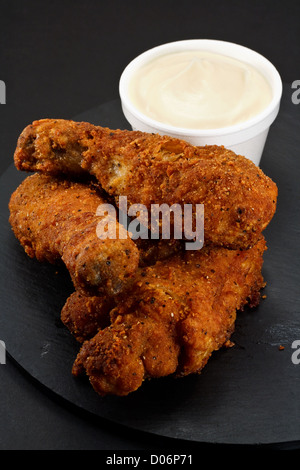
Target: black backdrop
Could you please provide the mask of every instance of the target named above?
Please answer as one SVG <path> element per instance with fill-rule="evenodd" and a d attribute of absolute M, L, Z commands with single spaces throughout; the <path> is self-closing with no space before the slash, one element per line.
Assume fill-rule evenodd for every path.
<path fill-rule="evenodd" d="M 98 105 L 118 98 L 118 83 L 121 72 L 128 62 L 138 54 L 151 47 L 170 41 L 193 38 L 214 38 L 240 43 L 261 53 L 271 60 L 278 69 L 284 83 L 288 85 L 300 77 L 300 3 L 296 1 L 266 0 L 254 0 L 250 1 L 234 0 L 223 1 L 217 0 L 182 1 L 172 0 L 112 0 L 108 2 L 100 0 L 53 0 L 46 2 L 35 0 L 0 0 L 0 79 L 6 83 L 6 105 L 0 105 L 0 175 L 11 163 L 17 137 L 23 128 L 33 120 L 48 117 L 70 118 Z M 6 365 L 0 365 L 0 449 L 120 449 L 152 449 L 174 448 L 174 442 L 128 432 L 105 423 L 101 424 L 55 402 L 20 372 L 15 364 L 8 360 Z"/>

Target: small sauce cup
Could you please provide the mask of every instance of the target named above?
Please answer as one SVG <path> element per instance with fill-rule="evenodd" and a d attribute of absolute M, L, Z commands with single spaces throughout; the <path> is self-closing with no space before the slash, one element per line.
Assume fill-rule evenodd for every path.
<path fill-rule="evenodd" d="M 271 62 L 257 52 L 243 46 L 225 41 L 201 39 L 191 39 L 193 40 L 177 41 L 155 47 L 143 53 L 130 62 L 124 70 L 120 78 L 119 89 L 123 113 L 133 130 L 139 130 L 145 132 L 167 135 L 185 140 L 196 146 L 213 145 L 222 145 L 240 155 L 247 157 L 257 165 L 259 165 L 270 127 L 276 118 L 279 111 L 282 92 L 282 83 L 279 73 Z M 156 58 L 168 54 L 181 51 L 194 51 L 207 51 L 231 57 L 252 66 L 263 75 L 271 87 L 272 97 L 268 105 L 252 118 L 234 125 L 212 129 L 192 129 L 181 127 L 176 127 L 163 122 L 156 121 L 137 109 L 130 98 L 129 89 L 132 78 L 137 70 Z"/>

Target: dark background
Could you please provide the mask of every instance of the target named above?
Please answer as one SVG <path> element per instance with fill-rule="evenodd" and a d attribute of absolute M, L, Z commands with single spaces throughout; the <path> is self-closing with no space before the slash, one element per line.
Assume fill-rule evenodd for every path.
<path fill-rule="evenodd" d="M 166 42 L 184 39 L 201 38 L 220 39 L 239 43 L 263 54 L 277 67 L 285 84 L 289 84 L 300 78 L 300 3 L 295 1 L 263 0 L 242 1 L 238 0 L 221 1 L 123 0 L 98 1 L 94 0 L 54 0 L 46 2 L 34 0 L 0 0 L 0 80 L 5 80 L 7 92 L 5 105 L 0 105 L 0 175 L 11 165 L 17 137 L 25 126 L 34 120 L 47 117 L 70 119 L 78 114 L 101 104 L 118 98 L 118 85 L 120 74 L 130 60 L 147 49 Z M 96 449 L 112 450 L 171 449 L 182 451 L 203 448 L 199 445 L 180 443 L 132 432 L 89 417 L 56 401 L 27 377 L 7 358 L 7 365 L 0 365 L 0 450 L 19 449 Z"/>

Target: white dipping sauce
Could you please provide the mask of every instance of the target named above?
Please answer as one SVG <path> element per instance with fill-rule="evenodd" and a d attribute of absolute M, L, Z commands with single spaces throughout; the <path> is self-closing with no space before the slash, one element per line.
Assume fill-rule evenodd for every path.
<path fill-rule="evenodd" d="M 204 51 L 188 51 L 168 54 L 158 57 L 142 67 L 133 75 L 129 89 L 130 98 L 135 106 L 143 113 L 154 120 L 177 127 L 196 129 L 215 129 L 234 125 L 246 121 L 261 112 L 270 102 L 272 98 L 271 88 L 264 76 L 250 65 L 241 61 L 222 55 Z"/>

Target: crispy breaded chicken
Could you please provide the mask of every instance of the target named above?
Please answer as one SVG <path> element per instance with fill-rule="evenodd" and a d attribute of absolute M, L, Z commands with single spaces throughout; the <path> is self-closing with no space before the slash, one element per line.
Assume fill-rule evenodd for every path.
<path fill-rule="evenodd" d="M 82 342 L 93 337 L 99 330 L 110 324 L 109 312 L 116 306 L 118 300 L 122 300 L 119 295 L 113 296 L 106 295 L 96 296 L 85 296 L 76 290 L 67 300 L 61 312 L 61 320 L 78 342 Z M 175 255 L 183 252 L 183 245 L 174 240 L 157 240 L 153 241 L 143 240 L 136 240 L 139 251 L 140 260 L 137 275 L 144 267 L 153 265 L 160 260 L 165 260 Z M 127 294 L 122 291 L 122 295 Z"/>
<path fill-rule="evenodd" d="M 112 394 L 122 396 L 137 390 L 145 379 L 173 375 L 178 377 L 200 372 L 213 352 L 227 343 L 234 329 L 237 310 L 243 308 L 247 303 L 251 306 L 258 305 L 260 298 L 260 289 L 265 285 L 261 272 L 266 241 L 262 238 L 252 248 L 242 251 L 206 247 L 199 251 L 190 251 L 170 257 L 140 271 L 127 295 L 120 300 L 110 313 L 110 325 L 99 329 L 95 336 L 83 343 L 73 366 L 72 372 L 75 376 L 86 374 L 96 392 L 102 395 Z M 79 308 L 83 312 L 96 312 L 97 304 L 96 298 L 87 306 L 75 294 L 72 298 L 72 308 Z"/>
<path fill-rule="evenodd" d="M 104 329 L 105 327 L 110 325 L 110 320 L 109 313 L 116 305 L 114 298 L 106 295 L 98 296 L 84 296 L 77 291 L 74 291 L 68 298 L 61 312 L 61 319 L 63 323 L 78 342 L 82 343 L 88 339 L 91 339 L 97 333 L 99 329 Z"/>
<path fill-rule="evenodd" d="M 114 130 L 92 125 L 88 123 L 65 120 L 44 119 L 33 123 L 24 129 L 19 138 L 14 157 L 16 167 L 20 170 L 73 175 L 88 173 L 96 177 L 104 190 L 115 198 L 117 205 L 119 196 L 127 196 L 128 204 L 140 203 L 145 205 L 149 211 L 151 204 L 193 204 L 204 204 L 205 243 L 234 248 L 248 248 L 257 241 L 275 213 L 277 197 L 277 186 L 264 172 L 248 159 L 222 147 L 215 146 L 195 147 L 184 141 L 166 136 L 155 135 L 136 131 Z"/>
<path fill-rule="evenodd" d="M 125 289 L 127 284 L 133 276 L 139 264 L 139 252 L 137 247 L 126 232 L 126 239 L 99 238 L 97 234 L 97 224 L 102 218 L 96 214 L 98 206 L 106 202 L 98 193 L 94 186 L 78 182 L 73 182 L 37 173 L 26 178 L 12 195 L 9 204 L 10 216 L 9 221 L 16 237 L 30 257 L 35 257 L 40 261 L 55 263 L 62 260 L 65 264 L 70 273 L 74 286 L 78 291 L 87 295 L 99 295 L 103 293 L 113 295 Z M 125 230 L 116 221 L 117 229 L 124 235 Z"/>

